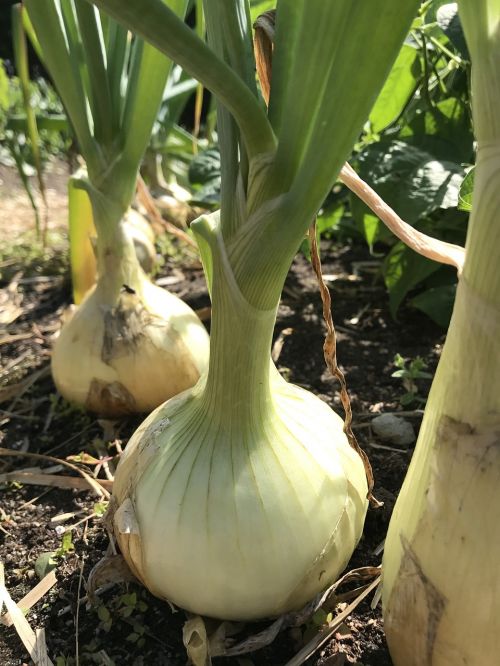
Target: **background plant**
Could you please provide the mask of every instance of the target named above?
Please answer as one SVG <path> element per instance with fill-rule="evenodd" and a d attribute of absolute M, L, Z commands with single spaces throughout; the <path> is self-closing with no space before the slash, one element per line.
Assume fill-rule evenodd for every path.
<path fill-rule="evenodd" d="M 464 246 L 468 218 L 464 204 L 459 210 L 459 192 L 468 167 L 473 161 L 473 142 L 470 109 L 468 53 L 454 3 L 445 3 L 441 0 L 430 0 L 422 5 L 383 89 L 372 109 L 350 161 L 359 173 L 405 221 L 431 236 Z M 412 294 L 410 304 L 426 313 L 443 327 L 448 325 L 456 287 L 456 273 L 452 268 L 440 265 L 416 254 L 395 238 L 369 209 L 343 186 L 339 184 L 328 198 L 319 219 L 319 229 L 329 235 L 364 237 L 374 255 L 381 258 L 381 272 L 388 290 L 391 310 L 393 317 L 408 294 Z"/>

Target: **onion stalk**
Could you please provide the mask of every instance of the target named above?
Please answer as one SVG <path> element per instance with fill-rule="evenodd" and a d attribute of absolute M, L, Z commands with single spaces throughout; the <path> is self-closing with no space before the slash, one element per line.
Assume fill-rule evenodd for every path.
<path fill-rule="evenodd" d="M 218 130 L 222 162 L 221 212 L 193 222 L 213 302 L 209 371 L 195 387 L 160 406 L 133 435 L 117 467 L 112 502 L 114 532 L 130 568 L 154 594 L 196 613 L 225 619 L 257 620 L 300 607 L 339 575 L 360 537 L 367 507 L 367 481 L 362 457 L 349 445 L 340 417 L 311 393 L 285 382 L 270 360 L 271 341 L 281 290 L 294 254 L 348 154 L 404 38 L 418 3 L 389 0 L 381 6 L 369 0 L 324 3 L 317 0 L 278 0 L 275 60 L 269 114 L 256 86 L 249 4 L 243 0 L 204 3 L 208 36 L 208 46 L 158 0 L 92 0 L 97 5 L 156 45 L 218 96 Z"/>
<path fill-rule="evenodd" d="M 25 0 L 29 21 L 46 66 L 62 99 L 78 140 L 88 174 L 72 180 L 72 186 L 84 190 L 89 197 L 97 236 L 96 248 L 98 277 L 96 286 L 83 300 L 75 314 L 62 329 L 53 349 L 52 372 L 56 386 L 64 397 L 104 416 L 113 417 L 126 413 L 149 411 L 171 396 L 193 385 L 206 367 L 208 358 L 208 335 L 194 312 L 186 305 L 149 282 L 139 265 L 125 218 L 135 191 L 138 168 L 149 139 L 172 63 L 157 51 L 82 0 Z M 188 0 L 168 0 L 173 12 L 184 18 Z"/>
<path fill-rule="evenodd" d="M 427 404 L 424 419 L 413 458 L 390 523 L 383 561 L 383 591 L 384 623 L 391 655 L 396 666 L 456 666 L 463 663 L 472 666 L 497 663 L 500 647 L 497 619 L 500 613 L 500 577 L 496 558 L 500 550 L 500 527 L 496 513 L 500 480 L 500 350 L 500 227 L 498 223 L 498 208 L 500 181 L 500 123 L 498 113 L 500 89 L 500 1 L 494 0 L 462 1 L 458 6 L 472 62 L 472 106 L 477 152 L 472 212 L 467 237 L 465 262 L 459 282 L 451 323 Z"/>
<path fill-rule="evenodd" d="M 70 264 L 74 305 L 79 305 L 89 290 L 95 285 L 97 273 L 96 250 L 96 243 L 97 233 L 94 225 L 91 201 L 86 191 L 79 186 L 82 177 L 86 177 L 86 170 L 82 169 L 69 178 L 68 185 L 68 205 Z M 152 227 L 144 216 L 131 207 L 125 214 L 123 221 L 126 233 L 132 239 L 137 257 L 140 265 L 146 273 L 151 273 L 156 259 L 155 236 Z"/>

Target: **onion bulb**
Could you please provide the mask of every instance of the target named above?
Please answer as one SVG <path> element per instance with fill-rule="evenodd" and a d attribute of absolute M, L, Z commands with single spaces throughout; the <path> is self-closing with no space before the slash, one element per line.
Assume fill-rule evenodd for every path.
<path fill-rule="evenodd" d="M 112 238 L 98 245 L 99 276 L 96 286 L 88 293 L 72 317 L 63 327 L 54 347 L 52 357 L 52 375 L 57 388 L 66 399 L 102 416 L 113 417 L 135 412 L 149 412 L 165 400 L 195 384 L 207 365 L 209 344 L 208 334 L 196 314 L 177 297 L 151 283 L 138 265 L 131 240 L 121 222 Z"/>
<path fill-rule="evenodd" d="M 208 374 L 193 388 L 167 402 L 150 415 L 129 442 L 117 468 L 113 487 L 112 510 L 115 536 L 131 569 L 152 593 L 194 613 L 230 620 L 257 620 L 299 608 L 334 580 L 346 565 L 361 534 L 367 506 L 367 483 L 362 458 L 348 445 L 341 418 L 313 394 L 285 382 L 268 359 L 277 309 L 260 311 L 249 304 L 238 289 L 219 238 L 219 256 L 213 256 L 211 349 Z"/>
<path fill-rule="evenodd" d="M 500 238 L 499 212 L 500 170 L 500 126 L 498 108 L 500 89 L 500 2 L 488 0 L 460 0 L 458 7 L 472 63 L 472 114 L 477 148 L 471 213 L 467 234 L 465 263 L 458 284 L 451 322 L 428 400 L 415 452 L 390 522 L 383 559 L 383 593 L 384 625 L 394 666 L 493 666 L 500 663 L 500 570 L 498 564 L 500 545 L 500 408 Z"/>
<path fill-rule="evenodd" d="M 124 223 L 126 232 L 132 240 L 139 263 L 146 273 L 151 273 L 156 261 L 155 236 L 151 226 L 145 217 L 140 213 L 131 207 L 127 212 L 124 218 Z"/>

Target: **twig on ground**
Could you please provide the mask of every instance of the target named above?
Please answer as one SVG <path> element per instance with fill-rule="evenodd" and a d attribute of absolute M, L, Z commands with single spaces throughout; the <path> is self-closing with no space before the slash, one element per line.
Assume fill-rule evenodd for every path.
<path fill-rule="evenodd" d="M 12 411 L 17 402 L 32 385 L 40 379 L 49 376 L 50 372 L 50 368 L 48 364 L 47 365 L 34 372 L 30 375 L 18 383 L 7 386 L 0 389 L 0 404 L 13 399 L 13 402 L 8 406 L 8 411 Z"/>
<path fill-rule="evenodd" d="M 20 505 L 19 509 L 22 509 L 34 504 L 40 499 L 48 494 L 54 490 L 54 487 L 50 487 L 50 488 L 44 491 L 39 495 L 38 495 L 34 498 Z"/>
<path fill-rule="evenodd" d="M 94 492 L 100 497 L 106 497 L 108 500 L 111 494 L 106 490 L 105 485 L 110 482 L 108 480 L 105 484 L 104 480 L 96 480 L 81 468 L 66 461 L 51 456 L 27 452 L 14 451 L 0 447 L 0 456 L 13 456 L 32 457 L 41 460 L 49 460 L 66 466 L 81 475 Z"/>
<path fill-rule="evenodd" d="M 32 353 L 31 349 L 27 349 L 22 353 L 18 356 L 12 359 L 1 369 L 0 376 L 4 376 L 8 375 L 9 371 L 13 368 L 19 364 Z"/>
<path fill-rule="evenodd" d="M 0 561 L 0 611 L 4 603 L 10 615 L 15 629 L 19 637 L 23 643 L 35 665 L 36 666 L 53 666 L 53 662 L 48 657 L 44 639 L 44 636 L 36 635 L 26 619 L 23 613 L 12 599 L 5 586 L 4 567 Z"/>
<path fill-rule="evenodd" d="M 54 570 L 52 570 L 16 604 L 20 611 L 25 615 L 30 608 L 34 605 L 55 585 L 57 581 Z M 9 612 L 0 617 L 0 622 L 8 627 L 12 626 L 13 620 Z"/>
<path fill-rule="evenodd" d="M 373 441 L 368 441 L 367 444 L 370 448 L 378 449 L 387 450 L 399 453 L 403 453 L 406 454 L 411 453 L 412 449 L 410 448 L 401 448 L 393 447 L 386 445 L 379 444 Z"/>
<path fill-rule="evenodd" d="M 75 523 L 71 525 L 65 527 L 61 526 L 58 526 L 59 532 L 60 534 L 72 531 L 74 529 L 84 523 L 86 524 L 85 527 L 87 526 L 89 520 L 93 518 L 99 517 L 99 513 L 93 512 L 87 515 Z"/>
<path fill-rule="evenodd" d="M 112 482 L 114 479 L 115 468 L 113 463 L 103 443 L 99 440 L 94 440 L 93 445 L 99 457 L 100 463 L 94 470 L 94 477 L 96 478 L 98 474 L 100 468 L 102 467 L 107 479 Z"/>
<path fill-rule="evenodd" d="M 79 666 L 80 663 L 79 658 L 79 619 L 80 603 L 79 603 L 81 591 L 81 587 L 83 579 L 83 570 L 85 562 L 85 554 L 83 554 L 81 564 L 78 584 L 77 597 L 77 602 L 75 620 L 75 662 L 76 666 Z"/>
<path fill-rule="evenodd" d="M 51 454 L 60 449 L 63 448 L 85 433 L 89 431 L 94 425 L 94 421 L 82 428 L 79 432 L 48 450 L 46 454 Z"/>
<path fill-rule="evenodd" d="M 93 592 L 93 596 L 99 596 L 115 586 L 116 582 L 111 582 L 113 583 L 108 583 L 102 586 L 98 589 Z M 57 616 L 61 617 L 71 612 L 73 608 L 73 606 L 69 604 L 61 609 L 57 612 Z M 79 598 L 78 602 L 77 602 L 80 606 L 90 601 L 88 594 Z"/>
<path fill-rule="evenodd" d="M 49 522 L 54 523 L 64 522 L 73 518 L 86 512 L 83 510 L 78 510 L 80 511 L 68 512 L 60 514 L 59 514 L 51 518 Z"/>
<path fill-rule="evenodd" d="M 414 409 L 416 410 L 396 411 L 398 410 L 391 411 L 391 410 L 380 412 L 375 413 L 369 412 L 362 412 L 357 414 L 357 418 L 373 418 L 381 414 L 392 414 L 395 416 L 407 417 L 412 418 L 421 418 L 424 413 L 424 409 Z"/>
<path fill-rule="evenodd" d="M 27 339 L 31 338 L 33 335 L 32 331 L 28 333 L 12 334 L 8 334 L 0 338 L 0 346 Z"/>
<path fill-rule="evenodd" d="M 89 482 L 85 479 L 61 475 L 56 475 L 18 471 L 16 471 L 0 474 L 0 483 L 9 482 L 16 482 L 28 485 L 49 486 L 64 489 L 89 490 Z M 95 479 L 91 489 L 95 490 L 99 487 L 98 495 L 108 494 L 112 487 L 113 482 L 106 479 Z"/>
<path fill-rule="evenodd" d="M 320 648 L 337 630 L 344 621 L 361 602 L 377 587 L 380 582 L 380 576 L 369 585 L 363 591 L 349 606 L 332 620 L 325 629 L 321 631 L 293 658 L 285 666 L 300 666 Z"/>

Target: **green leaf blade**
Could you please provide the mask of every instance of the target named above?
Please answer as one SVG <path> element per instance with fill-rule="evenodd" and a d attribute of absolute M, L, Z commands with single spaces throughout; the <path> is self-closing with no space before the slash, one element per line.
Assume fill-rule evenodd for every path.
<path fill-rule="evenodd" d="M 372 126 L 372 131 L 376 133 L 380 132 L 397 120 L 415 89 L 420 73 L 420 61 L 417 50 L 409 44 L 404 44 L 379 95 L 375 104 L 370 113 L 369 119 Z"/>

